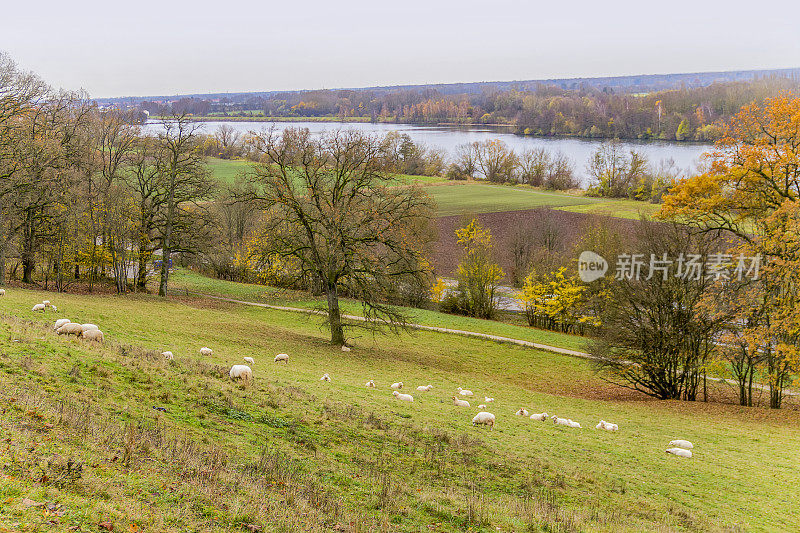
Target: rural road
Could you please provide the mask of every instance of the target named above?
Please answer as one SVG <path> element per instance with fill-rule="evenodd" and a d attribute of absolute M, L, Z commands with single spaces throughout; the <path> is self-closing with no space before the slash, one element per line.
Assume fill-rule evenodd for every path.
<path fill-rule="evenodd" d="M 525 340 L 470 331 L 417 324 L 412 323 L 407 326 L 412 329 L 431 331 L 442 333 L 483 339 L 501 343 L 506 343 L 579 358 L 593 360 L 598 359 L 588 353 L 534 342 Z M 188 295 L 193 295 L 216 300 L 283 311 L 310 314 L 321 315 L 326 313 L 318 310 L 276 305 L 241 300 L 225 297 L 217 296 L 189 290 L 180 290 Z M 709 380 L 727 383 L 734 386 L 738 386 L 736 381 L 719 377 L 707 376 Z M 364 317 L 344 314 L 342 318 L 358 321 L 366 321 Z M 799 396 L 800 392 L 785 389 L 784 396 Z M 755 383 L 753 387 L 759 390 L 768 390 L 769 387 Z"/>

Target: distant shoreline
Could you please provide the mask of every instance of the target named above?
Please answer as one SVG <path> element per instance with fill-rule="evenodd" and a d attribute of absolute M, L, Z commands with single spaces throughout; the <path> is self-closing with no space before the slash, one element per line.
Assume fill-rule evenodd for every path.
<path fill-rule="evenodd" d="M 343 118 L 326 116 L 318 117 L 274 117 L 256 116 L 252 117 L 212 116 L 200 116 L 190 115 L 189 120 L 196 122 L 238 122 L 291 123 L 305 122 L 318 123 L 363 124 L 374 123 L 370 117 L 347 117 Z M 374 124 L 382 124 L 403 126 L 437 128 L 486 128 L 509 129 L 516 128 L 516 124 L 498 123 L 462 123 L 450 122 L 428 123 L 415 123 L 378 120 Z M 622 137 L 615 137 L 621 141 L 636 143 L 660 143 L 682 145 L 699 145 L 713 147 L 714 143 L 710 142 L 691 140 L 660 139 L 654 138 L 646 139 Z M 616 139 L 614 137 L 591 137 L 576 135 L 542 135 L 511 132 L 521 137 L 548 139 L 572 139 L 584 141 L 604 141 Z M 160 116 L 150 116 L 148 121 L 153 122 L 169 118 Z"/>

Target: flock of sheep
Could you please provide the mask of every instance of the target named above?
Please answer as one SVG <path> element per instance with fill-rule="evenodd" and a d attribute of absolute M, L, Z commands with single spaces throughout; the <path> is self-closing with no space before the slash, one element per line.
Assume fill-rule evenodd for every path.
<path fill-rule="evenodd" d="M 89 323 L 85 324 L 74 323 L 67 319 L 59 319 L 55 322 L 54 329 L 59 335 L 75 335 L 91 341 L 103 342 L 104 336 L 97 326 Z M 582 429 L 581 424 L 568 418 L 561 418 L 555 415 L 549 416 L 546 412 L 530 414 L 524 407 L 516 411 L 515 415 L 526 417 L 538 421 L 552 420 L 554 424 L 571 428 Z M 250 366 L 256 362 L 252 357 L 244 357 L 245 364 L 236 364 L 231 367 L 229 373 L 230 379 L 249 382 L 254 377 Z M 484 396 L 484 402 L 477 406 L 481 411 L 472 418 L 472 425 L 486 425 L 493 429 L 496 419 L 495 415 L 487 411 L 487 403 L 494 402 L 494 398 Z M 693 443 L 680 439 L 669 442 L 666 453 L 685 458 L 692 458 Z M 455 406 L 468 408 L 472 405 L 466 398 L 475 397 L 472 391 L 458 387 L 452 399 Z M 413 402 L 415 398 L 410 394 L 400 392 L 404 385 L 402 381 L 391 383 L 392 396 L 400 401 Z M 595 429 L 615 432 L 619 430 L 618 425 L 601 419 Z M 57 312 L 57 307 L 46 300 L 33 306 L 32 311 L 43 312 L 49 308 Z M 282 353 L 275 356 L 274 362 L 288 364 L 289 354 Z M 416 390 L 421 393 L 432 391 L 433 385 L 419 385 Z M 199 351 L 202 356 L 212 356 L 213 349 L 204 346 Z M 161 354 L 166 361 L 174 361 L 174 354 L 170 351 L 165 351 Z M 368 388 L 377 388 L 375 382 L 371 379 L 364 384 Z M 326 373 L 319 380 L 331 383 L 330 374 Z M 5 296 L 5 290 L 0 288 L 0 296 Z M 343 352 L 351 349 L 343 347 Z"/>
<path fill-rule="evenodd" d="M 74 323 L 69 319 L 63 318 L 56 321 L 53 329 L 60 335 L 75 335 L 86 340 L 103 343 L 104 339 L 104 335 L 97 325 L 89 323 Z M 46 299 L 43 302 L 35 304 L 31 309 L 35 312 L 44 312 L 49 309 L 56 312 L 58 308 Z M 0 295 L 5 295 L 4 289 Z"/>

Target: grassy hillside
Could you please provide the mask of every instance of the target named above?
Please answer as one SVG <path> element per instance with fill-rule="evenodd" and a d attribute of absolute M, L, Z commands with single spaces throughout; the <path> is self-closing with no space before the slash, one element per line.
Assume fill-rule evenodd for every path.
<path fill-rule="evenodd" d="M 11 288 L 0 300 L 0 466 L 0 528 L 28 531 L 73 530 L 157 531 L 418 530 L 533 531 L 632 531 L 791 530 L 800 520 L 800 506 L 795 497 L 800 436 L 798 412 L 773 412 L 710 404 L 643 401 L 598 379 L 586 361 L 482 341 L 425 332 L 397 337 L 364 334 L 350 354 L 331 348 L 317 322 L 296 314 L 196 300 L 162 301 L 150 296 L 105 297 L 60 295 Z M 494 432 L 468 424 L 477 409 L 456 408 L 448 400 L 457 385 L 497 398 L 490 408 L 498 417 Z M 56 336 L 49 327 L 57 316 L 98 323 L 108 336 L 104 347 Z M 512 415 L 521 406 L 577 419 L 586 429 L 570 430 Z M 255 382 L 246 386 L 229 382 L 225 371 L 246 356 L 255 357 Z M 668 441 L 679 436 L 696 442 L 695 459 L 683 460 L 663 453 Z M 401 379 L 416 397 L 413 405 L 393 400 L 387 384 Z M 59 313 L 34 314 L 30 306 L 46 297 L 59 306 Z M 599 432 L 592 428 L 600 417 L 620 424 L 620 433 Z M 271 363 L 278 351 L 291 354 L 289 366 Z M 157 354 L 167 348 L 176 354 L 174 363 L 163 362 Z M 213 357 L 201 359 L 197 351 L 203 344 L 214 348 Z M 412 390 L 423 382 L 435 385 L 427 395 Z M 375 379 L 379 389 L 365 389 L 366 379 Z M 331 384 L 318 380 L 323 371 L 332 375 Z"/>
<path fill-rule="evenodd" d="M 408 315 L 409 321 L 417 324 L 489 334 L 530 341 L 575 350 L 583 350 L 587 339 L 579 336 L 548 331 L 502 322 L 448 314 L 430 310 L 406 308 L 402 310 Z M 222 296 L 239 300 L 310 309 L 323 308 L 324 301 L 320 298 L 314 299 L 304 292 L 284 290 L 262 285 L 224 281 L 201 275 L 186 269 L 178 269 L 170 280 L 176 293 L 184 289 L 210 295 Z M 363 312 L 360 303 L 342 298 L 340 305 L 344 314 L 362 316 Z"/>

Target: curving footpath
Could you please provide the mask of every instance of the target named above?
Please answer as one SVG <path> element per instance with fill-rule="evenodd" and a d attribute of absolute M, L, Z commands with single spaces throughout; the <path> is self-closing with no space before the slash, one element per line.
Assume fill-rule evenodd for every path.
<path fill-rule="evenodd" d="M 411 323 L 406 326 L 411 329 L 423 330 L 488 340 L 501 343 L 506 343 L 584 359 L 596 360 L 597 358 L 588 353 L 519 339 L 477 332 Z M 241 300 L 198 292 L 185 289 L 180 289 L 182 293 L 226 302 L 259 307 L 282 311 L 320 315 L 326 315 L 327 313 L 319 310 L 275 305 Z M 707 379 L 727 383 L 738 387 L 738 383 L 734 380 L 708 376 Z M 343 319 L 365 322 L 365 318 L 360 316 L 343 314 Z M 800 392 L 796 392 L 786 389 L 783 395 L 790 396 L 798 396 Z M 753 387 L 760 390 L 768 390 L 769 387 L 755 383 Z"/>

